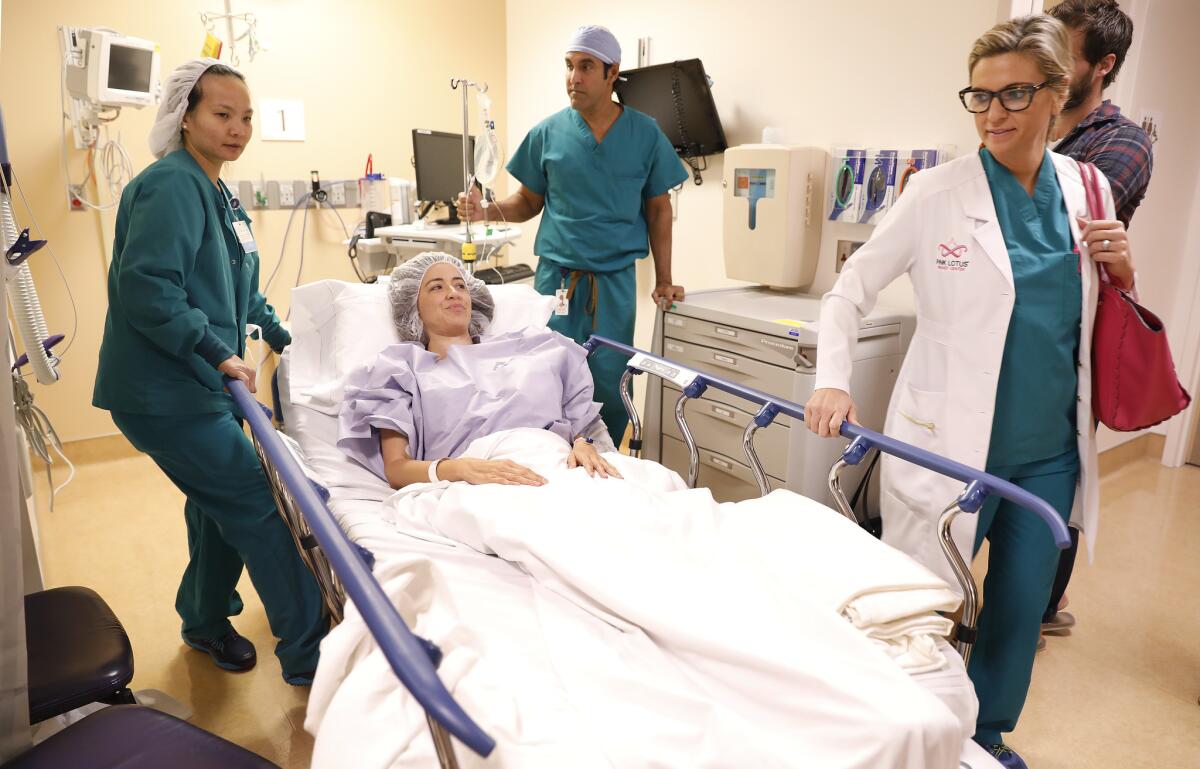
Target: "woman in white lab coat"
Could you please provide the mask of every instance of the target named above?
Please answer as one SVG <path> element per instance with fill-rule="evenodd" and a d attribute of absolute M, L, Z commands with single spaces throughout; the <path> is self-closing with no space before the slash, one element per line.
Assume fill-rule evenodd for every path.
<path fill-rule="evenodd" d="M 878 292 L 900 274 L 908 273 L 914 289 L 918 325 L 890 402 L 885 431 L 896 438 L 1006 478 L 1045 499 L 1094 543 L 1098 510 L 1097 464 L 1091 403 L 1090 346 L 1097 296 L 1096 262 L 1104 262 L 1115 283 L 1132 288 L 1133 272 L 1126 232 L 1114 213 L 1110 190 L 1103 182 L 1106 219 L 1088 222 L 1085 192 L 1076 162 L 1046 150 L 1047 134 L 1066 97 L 1072 63 L 1066 30 L 1052 17 L 1032 16 L 999 24 L 976 41 L 969 58 L 970 86 L 959 94 L 983 141 L 979 151 L 914 176 L 892 211 L 847 265 L 821 305 L 816 390 L 806 407 L 808 428 L 822 436 L 835 435 L 844 419 L 856 420 L 850 379 L 852 354 L 861 317 L 872 309 Z M 1002 734 L 1015 728 L 1028 688 L 1043 612 L 1056 568 L 1057 551 L 1046 525 L 1030 512 L 993 498 L 976 516 L 959 516 L 954 537 L 967 558 L 987 538 L 991 546 L 978 639 L 968 668 L 981 704 L 975 739 L 1008 767 L 1026 766 L 1003 742 Z M 882 466 L 883 538 L 956 584 L 939 548 L 935 529 L 940 513 L 962 488 L 958 482 L 886 457 Z"/>

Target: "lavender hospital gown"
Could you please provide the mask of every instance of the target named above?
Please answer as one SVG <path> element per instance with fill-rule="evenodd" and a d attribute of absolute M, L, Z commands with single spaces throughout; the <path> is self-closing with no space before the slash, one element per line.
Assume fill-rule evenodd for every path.
<path fill-rule="evenodd" d="M 338 446 L 353 459 L 385 479 L 379 429 L 390 429 L 408 437 L 410 457 L 421 461 L 459 456 L 473 440 L 510 428 L 545 428 L 570 442 L 598 421 L 600 405 L 593 401 L 593 383 L 583 348 L 553 330 L 539 332 L 511 333 L 471 345 L 453 345 L 443 360 L 413 341 L 387 346 L 372 363 L 349 374 L 339 418 Z"/>

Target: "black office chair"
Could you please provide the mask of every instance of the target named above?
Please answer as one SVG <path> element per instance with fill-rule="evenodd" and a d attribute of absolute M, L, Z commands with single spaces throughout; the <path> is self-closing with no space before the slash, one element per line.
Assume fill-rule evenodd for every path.
<path fill-rule="evenodd" d="M 133 676 L 133 655 L 128 637 L 122 625 L 105 601 L 96 592 L 84 587 L 60 587 L 25 596 L 25 617 L 28 658 L 29 705 L 30 723 L 37 723 L 94 702 L 113 704 L 131 704 L 135 701 L 128 686 Z"/>
<path fill-rule="evenodd" d="M 102 709 L 56 734 L 4 765 L 0 769 L 165 769 L 280 769 L 277 765 L 240 747 L 167 714 L 139 705 L 119 705 Z"/>

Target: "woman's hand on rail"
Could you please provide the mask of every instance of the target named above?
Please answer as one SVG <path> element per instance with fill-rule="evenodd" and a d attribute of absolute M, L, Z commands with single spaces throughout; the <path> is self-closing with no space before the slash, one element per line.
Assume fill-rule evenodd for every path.
<path fill-rule="evenodd" d="M 593 445 L 579 438 L 572 446 L 572 449 L 567 459 L 567 468 L 583 467 L 592 478 L 598 473 L 602 479 L 611 477 L 622 478 L 621 474 L 609 463 L 603 458 Z"/>
<path fill-rule="evenodd" d="M 1105 264 L 1106 271 L 1119 289 L 1128 290 L 1133 287 L 1134 271 L 1128 236 L 1124 224 L 1118 220 L 1098 220 L 1088 221 L 1080 217 L 1076 217 L 1081 230 L 1081 240 L 1093 261 Z"/>
<path fill-rule="evenodd" d="M 256 393 L 256 370 L 235 354 L 219 364 L 218 369 L 221 373 L 231 378 L 240 380 L 245 384 L 251 393 Z"/>
<path fill-rule="evenodd" d="M 823 388 L 815 390 L 805 406 L 805 423 L 810 431 L 822 437 L 833 437 L 838 435 L 843 421 L 847 420 L 853 424 L 858 425 L 856 408 L 848 392 L 835 388 Z"/>
<path fill-rule="evenodd" d="M 438 475 L 441 480 L 462 481 L 475 485 L 488 484 L 541 486 L 547 483 L 546 479 L 528 468 L 508 460 L 487 460 L 471 458 L 444 459 L 438 466 Z"/>
<path fill-rule="evenodd" d="M 484 218 L 481 204 L 482 196 L 480 190 L 476 187 L 472 186 L 469 196 L 460 193 L 456 201 L 456 209 L 458 217 L 465 221 L 478 221 Z"/>

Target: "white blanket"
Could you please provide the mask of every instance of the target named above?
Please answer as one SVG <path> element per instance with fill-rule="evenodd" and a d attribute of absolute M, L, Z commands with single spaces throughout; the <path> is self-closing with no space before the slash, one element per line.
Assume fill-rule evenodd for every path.
<path fill-rule="evenodd" d="M 430 539 L 446 537 L 517 564 L 535 578 L 547 611 L 541 619 L 558 678 L 550 687 L 531 679 L 514 689 L 483 685 L 456 689 L 465 666 L 481 682 L 490 676 L 462 632 L 455 634 L 453 618 L 410 612 L 410 626 L 448 647 L 443 677 L 473 714 L 504 737 L 498 755 L 487 766 L 587 766 L 592 762 L 579 754 L 580 744 L 596 747 L 598 766 L 689 766 L 954 767 L 965 736 L 958 720 L 938 700 L 920 689 L 846 618 L 884 639 L 908 639 L 904 657 L 914 638 L 929 638 L 933 656 L 941 659 L 930 634 L 942 626 L 919 606 L 945 604 L 944 585 L 914 562 L 882 545 L 822 505 L 785 492 L 737 505 L 717 505 L 705 490 L 685 490 L 676 475 L 656 465 L 610 454 L 628 480 L 599 480 L 565 468 L 566 444 L 544 432 L 523 429 L 476 441 L 470 455 L 515 459 L 551 479 L 542 488 L 424 484 L 395 494 L 387 513 L 410 534 L 415 527 Z M 350 686 L 348 659 L 370 659 L 370 644 L 353 631 L 353 615 L 328 640 L 310 706 L 309 729 L 320 727 L 316 759 L 348 729 L 361 740 L 371 733 L 338 721 L 336 697 L 359 697 L 388 677 L 383 667 Z M 538 722 L 524 707 L 547 700 L 563 735 L 532 741 L 519 725 Z M 583 608 L 609 633 L 587 633 L 549 608 L 564 603 Z M 390 754 L 371 766 L 406 766 L 403 750 L 426 742 L 399 740 L 393 732 Z M 596 675 L 606 657 L 619 659 L 623 677 L 607 682 Z M 510 704 L 474 702 L 481 692 L 491 692 Z M 559 748 L 571 735 L 579 738 L 568 761 Z M 394 696 L 394 680 L 379 696 Z M 552 706 L 567 696 L 567 710 Z"/>
<path fill-rule="evenodd" d="M 951 621 L 933 612 L 957 608 L 958 597 L 937 577 L 905 555 L 876 541 L 866 532 L 819 503 L 783 490 L 734 505 L 717 505 L 706 490 L 688 491 L 675 473 L 657 464 L 609 454 L 608 459 L 622 468 L 625 481 L 602 481 L 565 468 L 566 444 L 542 430 L 514 430 L 477 440 L 466 454 L 482 458 L 509 459 L 528 465 L 552 481 L 546 488 L 447 484 L 413 486 L 393 496 L 384 514 L 407 531 L 419 528 L 523 565 L 536 577 L 588 606 L 617 589 L 608 575 L 595 587 L 573 580 L 571 574 L 589 568 L 602 575 L 615 557 L 635 547 L 653 568 L 641 576 L 656 585 L 664 584 L 661 572 L 696 568 L 709 573 L 716 563 L 726 563 L 727 590 L 753 589 L 794 591 L 809 603 L 847 618 L 910 673 L 941 669 L 946 664 L 935 639 L 951 632 Z M 542 570 L 531 568 L 530 561 L 542 563 Z"/>

